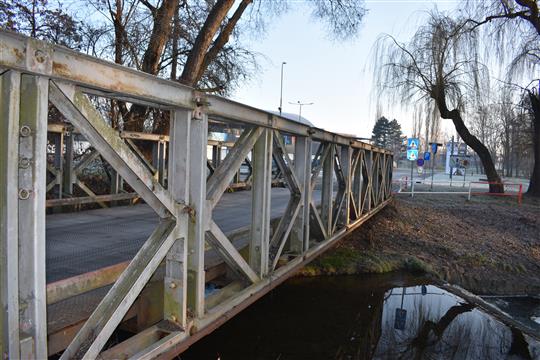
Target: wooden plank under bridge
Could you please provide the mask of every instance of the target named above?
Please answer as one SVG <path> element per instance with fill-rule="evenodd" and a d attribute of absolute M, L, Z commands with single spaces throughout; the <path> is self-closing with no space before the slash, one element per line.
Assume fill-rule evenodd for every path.
<path fill-rule="evenodd" d="M 217 96 L 202 94 L 192 88 L 17 34 L 0 31 L 0 303 L 0 353 L 5 359 L 44 358 L 58 353 L 61 359 L 128 358 L 172 358 L 267 293 L 385 206 L 391 198 L 392 153 L 350 137 L 332 133 Z M 102 105 L 113 99 L 130 104 L 139 104 L 169 113 L 171 130 L 165 135 L 120 132 L 112 128 Z M 113 171 L 110 193 L 97 195 L 81 178 L 81 170 L 98 157 Z M 226 145 L 227 155 L 209 160 L 209 129 L 218 126 L 233 129 L 238 136 Z M 48 214 L 48 208 L 86 204 L 94 201 L 106 209 Z M 251 191 L 223 195 L 238 179 L 239 170 L 248 164 L 250 173 L 243 181 Z M 158 142 L 154 163 L 143 156 L 136 142 L 145 140 Z M 72 160 L 72 143 L 76 141 L 87 143 L 91 150 L 75 164 Z M 118 329 L 134 335 L 116 344 L 109 340 Z M 47 123 L 52 110 L 66 118 L 62 125 Z M 278 172 L 286 188 L 271 188 Z M 206 296 L 205 291 L 210 283 L 219 282 L 219 289 Z M 78 198 L 71 193 L 74 185 L 89 196 Z M 58 198 L 48 198 L 48 191 L 57 191 Z"/>

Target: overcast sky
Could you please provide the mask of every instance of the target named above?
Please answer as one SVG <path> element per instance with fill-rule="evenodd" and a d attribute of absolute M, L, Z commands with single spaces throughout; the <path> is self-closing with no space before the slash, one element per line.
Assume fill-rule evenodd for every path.
<path fill-rule="evenodd" d="M 426 16 L 426 12 L 436 7 L 441 10 L 454 9 L 459 2 L 455 0 L 449 1 L 372 0 L 365 3 L 369 13 L 365 17 L 361 31 L 357 38 L 343 42 L 330 39 L 323 25 L 312 18 L 299 0 L 294 10 L 272 20 L 264 37 L 243 42 L 251 49 L 264 55 L 260 62 L 262 71 L 255 79 L 241 87 L 232 95 L 234 99 L 262 109 L 277 110 L 279 104 L 281 63 L 285 60 L 283 107 L 284 112 L 298 113 L 298 107 L 288 102 L 313 102 L 314 105 L 303 107 L 301 114 L 317 126 L 332 131 L 366 137 L 370 137 L 375 120 L 375 103 L 371 100 L 372 74 L 369 69 L 369 62 L 372 58 L 373 45 L 381 33 L 388 33 L 402 40 L 407 40 Z M 410 135 L 412 121 L 399 104 L 384 110 L 383 114 L 390 119 L 395 118 L 401 123 L 405 135 Z M 449 123 L 444 128 L 451 128 Z"/>

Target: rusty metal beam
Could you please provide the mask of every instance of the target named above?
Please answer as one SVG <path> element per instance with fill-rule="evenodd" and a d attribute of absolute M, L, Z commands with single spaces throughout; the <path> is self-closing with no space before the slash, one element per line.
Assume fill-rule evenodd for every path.
<path fill-rule="evenodd" d="M 52 79 L 63 80 L 84 87 L 87 93 L 118 98 L 135 103 L 151 104 L 156 107 L 163 106 L 168 110 L 172 107 L 194 109 L 200 104 L 204 105 L 209 116 L 218 120 L 238 121 L 250 125 L 268 127 L 301 136 L 311 136 L 314 140 L 325 141 L 387 153 L 391 151 L 358 141 L 354 138 L 333 133 L 314 127 L 310 127 L 277 115 L 218 96 L 200 94 L 193 89 L 176 82 L 163 79 L 129 68 L 73 51 L 61 46 L 52 45 L 11 32 L 0 31 L 0 45 L 5 50 L 0 53 L 0 66 L 46 76 Z M 49 47 L 52 57 L 44 62 L 39 62 L 40 58 L 35 54 L 39 46 Z"/>

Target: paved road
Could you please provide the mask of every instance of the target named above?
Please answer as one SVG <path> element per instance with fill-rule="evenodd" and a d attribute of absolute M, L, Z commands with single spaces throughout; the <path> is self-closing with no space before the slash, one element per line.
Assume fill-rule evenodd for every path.
<path fill-rule="evenodd" d="M 51 282 L 97 269 L 131 259 L 151 233 L 156 226 L 158 218 L 151 208 L 146 205 L 131 206 L 92 210 L 84 212 L 48 215 L 46 221 L 46 242 L 47 282 Z M 251 223 L 251 191 L 241 191 L 233 193 L 225 193 L 214 211 L 213 218 L 226 234 Z M 289 198 L 289 190 L 284 188 L 272 188 L 271 214 L 272 218 L 280 216 L 283 212 Z M 319 202 L 320 192 L 314 191 L 314 196 Z"/>

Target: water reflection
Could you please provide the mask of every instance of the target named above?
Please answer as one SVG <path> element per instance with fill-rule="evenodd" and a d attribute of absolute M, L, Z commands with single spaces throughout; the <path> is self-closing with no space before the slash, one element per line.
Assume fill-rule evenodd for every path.
<path fill-rule="evenodd" d="M 422 279 L 394 275 L 386 276 L 294 279 L 286 283 L 194 346 L 180 357 L 185 360 L 195 359 L 420 359 L 540 359 L 540 349 L 538 343 L 514 329 L 507 326 L 454 295 L 434 286 L 422 284 Z"/>
<path fill-rule="evenodd" d="M 456 296 L 434 286 L 417 286 L 390 290 L 385 295 L 382 318 L 381 335 L 374 353 L 374 359 L 413 359 L 417 358 L 430 359 L 490 359 L 507 358 L 513 356 L 530 359 L 532 355 L 524 336 L 521 332 L 508 327 Z"/>

